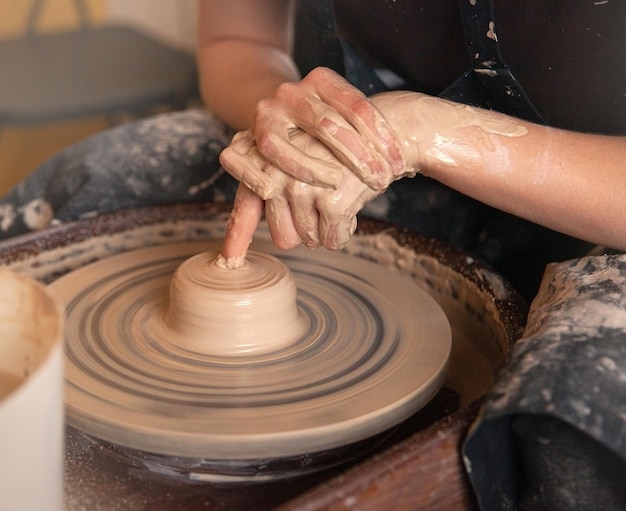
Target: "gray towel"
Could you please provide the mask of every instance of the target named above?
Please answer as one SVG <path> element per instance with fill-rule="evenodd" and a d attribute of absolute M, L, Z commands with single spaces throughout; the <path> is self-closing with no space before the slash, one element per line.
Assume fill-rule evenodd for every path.
<path fill-rule="evenodd" d="M 582 258 L 548 266 L 539 292 L 532 304 L 525 333 L 514 349 L 466 440 L 463 452 L 468 473 L 483 510 L 626 510 L 626 359 L 626 255 L 605 255 Z"/>

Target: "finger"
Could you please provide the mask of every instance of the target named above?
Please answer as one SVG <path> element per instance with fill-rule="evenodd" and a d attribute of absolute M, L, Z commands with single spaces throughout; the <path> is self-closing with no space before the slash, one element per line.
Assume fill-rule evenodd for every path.
<path fill-rule="evenodd" d="M 349 242 L 357 227 L 357 215 L 366 203 L 380 195 L 380 193 L 367 187 L 354 176 L 348 176 L 347 185 L 344 190 L 331 193 L 325 192 L 318 195 L 316 205 L 320 215 L 319 219 L 320 241 L 324 247 L 334 250 L 342 248 Z"/>
<path fill-rule="evenodd" d="M 397 133 L 383 115 L 367 97 L 355 88 L 346 85 L 346 80 L 336 73 L 326 68 L 320 68 L 313 71 L 311 79 L 315 80 L 317 92 L 322 100 L 335 108 L 340 115 L 348 120 L 357 131 L 367 139 L 386 160 L 390 165 L 395 176 L 404 170 L 404 162 L 398 141 Z"/>
<path fill-rule="evenodd" d="M 319 123 L 319 130 L 321 138 L 327 143 L 339 160 L 372 189 L 379 190 L 385 189 L 393 179 L 393 171 L 390 164 L 377 149 L 373 147 L 351 126 L 344 123 L 333 125 L 333 120 L 325 119 Z M 325 132 L 332 133 L 332 136 L 326 136 Z"/>
<path fill-rule="evenodd" d="M 237 191 L 231 213 L 227 222 L 227 227 L 221 253 L 223 259 L 226 267 L 233 268 L 240 267 L 244 262 L 255 231 L 262 215 L 263 209 L 263 201 L 244 185 L 240 184 Z"/>
<path fill-rule="evenodd" d="M 331 193 L 320 193 L 316 198 L 316 206 L 319 215 L 318 220 L 318 233 L 320 244 L 326 248 L 332 250 L 336 250 L 344 246 L 350 238 L 354 231 L 352 228 L 352 217 L 355 217 L 358 210 L 352 209 L 352 194 L 341 191 Z M 360 182 L 361 187 L 365 186 Z M 354 177 L 352 179 L 356 180 L 358 178 Z"/>
<path fill-rule="evenodd" d="M 292 121 L 288 120 L 288 115 L 276 116 L 276 109 L 272 108 L 266 104 L 258 106 L 255 124 L 255 136 L 260 154 L 283 172 L 297 180 L 316 186 L 327 188 L 337 188 L 341 183 L 342 176 L 339 163 L 329 159 L 320 159 L 308 152 L 306 146 L 301 147 L 293 143 L 293 136 L 301 131 Z"/>
<path fill-rule="evenodd" d="M 356 214 L 336 215 L 330 215 L 321 213 L 319 221 L 320 239 L 321 245 L 330 250 L 337 250 L 343 248 L 349 242 L 357 227 L 357 219 Z"/>
<path fill-rule="evenodd" d="M 221 164 L 228 173 L 236 179 L 244 184 L 251 190 L 264 200 L 269 199 L 274 193 L 274 187 L 270 178 L 263 172 L 263 168 L 266 163 L 256 147 L 254 140 L 249 134 L 236 134 L 231 145 L 222 151 L 219 158 Z"/>
<path fill-rule="evenodd" d="M 295 229 L 303 243 L 309 248 L 313 249 L 317 248 L 321 245 L 319 233 L 320 233 L 319 220 L 320 215 L 315 203 L 312 199 L 315 190 L 310 190 L 311 186 L 300 182 L 292 182 L 289 187 L 285 190 L 290 206 L 293 222 Z"/>
<path fill-rule="evenodd" d="M 369 127 L 364 130 L 365 124 L 351 109 L 352 105 L 358 105 L 368 117 L 377 116 L 373 121 L 375 127 L 386 122 L 382 116 L 361 92 L 344 81 L 339 83 L 338 76 L 329 71 L 325 73 L 315 70 L 299 84 L 284 84 L 276 91 L 276 97 L 260 103 L 257 112 L 255 134 L 261 153 L 274 164 L 293 177 L 315 185 L 322 182 L 321 178 L 329 172 L 304 149 L 291 148 L 290 128 L 297 127 L 323 142 L 340 162 L 346 165 L 363 181 L 373 188 L 382 189 L 387 186 L 393 174 L 393 168 L 387 160 L 387 152 L 377 145 Z M 278 126 L 276 112 L 282 109 L 284 113 L 282 117 L 292 123 Z M 333 88 L 328 83 L 329 76 L 333 81 Z M 321 167 L 322 175 L 315 171 Z"/>
<path fill-rule="evenodd" d="M 289 249 L 301 244 L 301 239 L 294 225 L 290 207 L 288 202 L 284 196 L 277 196 L 267 201 L 265 206 L 266 218 L 272 240 L 277 247 L 283 249 Z"/>
<path fill-rule="evenodd" d="M 277 97 L 260 102 L 257 108 L 255 120 L 255 138 L 261 154 L 288 175 L 303 182 L 317 186 L 336 189 L 341 183 L 341 169 L 343 161 L 352 161 L 354 166 L 358 166 L 358 157 L 342 154 L 342 147 L 323 126 L 349 125 L 335 110 L 326 105 L 309 89 L 293 84 L 282 84 L 277 93 Z M 301 132 L 307 133 L 312 139 L 320 141 L 329 146 L 331 158 L 319 158 L 310 152 L 308 146 L 294 143 L 294 136 L 298 136 Z M 334 145 L 335 151 L 331 152 Z"/>

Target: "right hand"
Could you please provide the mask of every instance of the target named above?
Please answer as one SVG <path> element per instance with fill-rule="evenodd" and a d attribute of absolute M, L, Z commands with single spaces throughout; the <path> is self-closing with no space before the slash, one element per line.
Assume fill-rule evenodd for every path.
<path fill-rule="evenodd" d="M 324 68 L 316 68 L 301 81 L 293 83 L 284 83 L 278 87 L 273 96 L 258 103 L 252 132 L 259 154 L 269 163 L 294 179 L 316 186 L 336 189 L 342 182 L 343 169 L 348 168 L 364 183 L 374 191 L 381 192 L 393 181 L 407 174 L 407 162 L 402 152 L 401 139 L 394 128 L 376 106 L 357 89 L 331 70 Z M 271 194 L 271 187 L 260 168 L 249 165 L 244 169 L 232 168 L 228 169 L 233 176 L 265 199 Z M 292 135 L 302 130 L 328 148 L 335 158 L 321 161 L 292 143 Z"/>

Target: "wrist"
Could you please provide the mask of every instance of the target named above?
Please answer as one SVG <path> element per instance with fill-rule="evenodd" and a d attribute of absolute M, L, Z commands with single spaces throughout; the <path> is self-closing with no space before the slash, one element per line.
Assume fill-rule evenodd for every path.
<path fill-rule="evenodd" d="M 413 104 L 416 99 L 421 94 L 402 91 L 391 91 L 374 95 L 370 99 L 373 105 L 378 109 L 388 122 L 394 132 L 396 141 L 404 163 L 404 169 L 395 177 L 400 177 L 406 175 L 412 175 L 422 171 L 423 164 L 420 152 L 420 145 L 416 140 L 413 134 L 414 124 L 419 118 L 407 113 L 405 109 Z"/>
<path fill-rule="evenodd" d="M 464 146 L 463 135 L 459 128 L 470 125 L 475 114 L 470 107 L 420 93 L 405 91 L 392 91 L 373 96 L 372 101 L 380 110 L 396 131 L 402 153 L 407 167 L 428 175 L 435 173 L 439 168 L 458 164 L 459 153 L 468 158 L 473 149 L 464 147 L 460 152 L 460 147 Z"/>
<path fill-rule="evenodd" d="M 474 169 L 486 167 L 491 160 L 505 159 L 507 142 L 527 133 L 527 128 L 522 121 L 499 113 L 414 92 L 394 91 L 376 96 L 371 99 L 396 130 L 406 159 L 407 165 L 431 177 L 445 180 L 456 174 L 458 169 Z"/>

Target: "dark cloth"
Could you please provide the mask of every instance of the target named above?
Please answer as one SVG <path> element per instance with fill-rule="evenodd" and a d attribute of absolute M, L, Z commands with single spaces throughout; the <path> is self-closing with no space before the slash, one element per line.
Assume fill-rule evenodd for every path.
<path fill-rule="evenodd" d="M 175 203 L 211 201 L 216 202 L 232 201 L 237 185 L 236 181 L 221 168 L 218 158 L 220 152 L 231 140 L 233 132 L 214 117 L 201 110 L 189 110 L 160 115 L 147 119 L 129 123 L 99 133 L 61 151 L 47 161 L 31 175 L 0 199 L 0 239 L 47 227 L 52 224 L 128 208 Z"/>
<path fill-rule="evenodd" d="M 515 348 L 466 440 L 463 452 L 469 475 L 483 509 L 507 511 L 521 509 L 529 511 L 626 510 L 626 348 L 626 256 L 613 254 L 583 258 L 549 265 L 538 295 L 532 304 L 525 333 Z"/>

